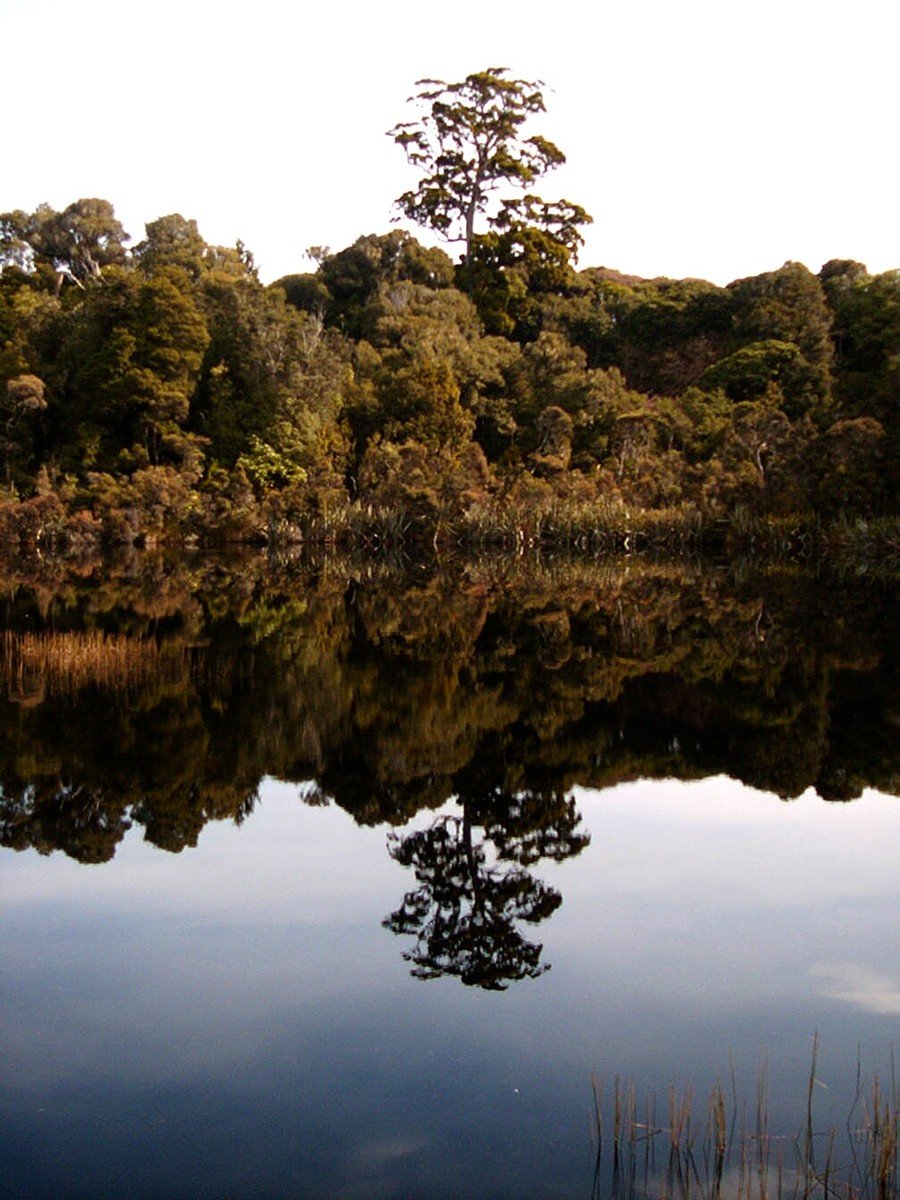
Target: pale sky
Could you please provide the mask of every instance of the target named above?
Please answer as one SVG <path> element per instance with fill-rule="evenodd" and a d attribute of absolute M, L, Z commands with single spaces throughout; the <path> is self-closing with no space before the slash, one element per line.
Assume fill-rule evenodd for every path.
<path fill-rule="evenodd" d="M 454 80 L 489 66 L 507 66 L 518 77 L 544 80 L 547 114 L 532 128 L 555 141 L 569 158 L 566 166 L 546 177 L 539 190 L 548 199 L 565 196 L 594 215 L 580 262 L 642 275 L 697 276 L 723 283 L 798 260 L 815 271 L 830 258 L 856 258 L 875 273 L 900 266 L 900 235 L 897 221 L 900 6 L 885 0 L 633 0 L 547 3 L 458 0 L 450 5 L 321 0 L 313 4 L 198 0 L 0 0 L 0 102 L 8 134 L 0 175 L 0 211 L 48 202 L 57 209 L 84 195 L 108 198 L 136 242 L 146 221 L 174 211 L 196 219 L 207 241 L 233 245 L 238 237 L 254 252 L 264 280 L 311 268 L 303 253 L 310 244 L 342 249 L 360 235 L 391 229 L 392 202 L 415 178 L 385 131 L 408 115 L 405 100 L 422 75 Z"/>

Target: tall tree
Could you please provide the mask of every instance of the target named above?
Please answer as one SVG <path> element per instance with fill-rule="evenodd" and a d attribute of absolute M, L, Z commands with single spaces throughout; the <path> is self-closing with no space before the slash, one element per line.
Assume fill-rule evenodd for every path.
<path fill-rule="evenodd" d="M 434 230 L 449 241 L 465 242 L 465 262 L 470 262 L 477 215 L 486 211 L 495 192 L 508 187 L 528 188 L 547 171 L 565 162 L 564 153 L 552 142 L 541 136 L 523 137 L 523 126 L 531 116 L 545 111 L 541 82 L 508 78 L 508 68 L 490 67 L 455 83 L 429 79 L 417 81 L 418 91 L 409 99 L 422 113 L 417 120 L 399 123 L 387 133 L 404 149 L 409 162 L 423 172 L 419 185 L 400 196 L 395 204 L 407 218 Z M 501 202 L 500 214 L 510 204 Z"/>

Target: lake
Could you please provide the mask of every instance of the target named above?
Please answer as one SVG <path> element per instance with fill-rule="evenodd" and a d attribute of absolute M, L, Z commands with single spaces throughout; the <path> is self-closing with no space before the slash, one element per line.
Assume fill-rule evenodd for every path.
<path fill-rule="evenodd" d="M 778 1161 L 793 1167 L 811 1131 L 815 1171 L 843 1195 L 865 1134 L 828 1156 L 829 1130 L 871 1129 L 871 1086 L 877 1074 L 891 1121 L 892 1051 L 900 1026 L 897 608 L 894 581 L 698 563 L 493 561 L 448 566 L 155 559 L 148 556 L 76 571 L 45 563 L 1 578 L 0 876 L 2 880 L 0 1141 L 5 1197 L 569 1197 L 678 1194 L 678 1179 L 663 1181 L 673 1126 L 691 1108 L 698 1194 L 709 1194 L 708 1099 L 720 1082 L 732 1141 L 718 1194 L 751 1195 L 740 1157 L 769 1155 L 754 1184 L 774 1195 Z M 863 1166 L 852 1182 L 880 1194 Z M 605 1143 L 598 1173 L 598 1105 Z M 881 1180 L 896 1195 L 896 1167 Z"/>

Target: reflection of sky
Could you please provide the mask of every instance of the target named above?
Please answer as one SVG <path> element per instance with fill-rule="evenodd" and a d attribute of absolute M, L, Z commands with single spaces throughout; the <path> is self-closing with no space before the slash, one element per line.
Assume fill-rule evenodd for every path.
<path fill-rule="evenodd" d="M 583 1195 L 590 1175 L 590 1075 L 630 1078 L 663 1091 L 671 1079 L 706 1086 L 734 1057 L 746 1094 L 752 1096 L 760 1046 L 769 1051 L 774 1113 L 799 1122 L 813 1030 L 823 1041 L 819 1072 L 836 1104 L 853 1072 L 859 1043 L 865 1067 L 883 1067 L 897 1023 L 898 800 L 869 793 L 851 805 L 827 805 L 810 795 L 788 804 L 720 778 L 697 784 L 643 783 L 576 795 L 593 843 L 578 859 L 534 870 L 564 893 L 563 908 L 534 931 L 553 970 L 498 995 L 469 990 L 450 978 L 426 984 L 411 979 L 400 955 L 407 945 L 379 926 L 414 879 L 385 853 L 385 829 L 360 829 L 338 808 L 304 808 L 292 787 L 271 782 L 245 826 L 208 825 L 197 848 L 173 857 L 129 836 L 111 864 L 86 868 L 57 855 L 4 853 L 0 1020 L 2 1152 L 13 1178 L 11 1196 L 438 1195 Z"/>

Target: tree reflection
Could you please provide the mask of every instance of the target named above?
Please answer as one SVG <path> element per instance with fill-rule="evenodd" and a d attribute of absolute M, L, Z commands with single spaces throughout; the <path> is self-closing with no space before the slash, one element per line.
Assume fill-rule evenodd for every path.
<path fill-rule="evenodd" d="M 416 937 L 415 946 L 403 955 L 414 966 L 410 974 L 423 980 L 451 974 L 467 985 L 502 991 L 513 981 L 541 976 L 550 966 L 540 961 L 543 945 L 524 936 L 517 923 L 534 925 L 550 916 L 563 903 L 559 891 L 533 876 L 525 867 L 547 856 L 558 861 L 577 853 L 589 843 L 589 835 L 577 828 L 581 820 L 573 801 L 553 795 L 550 804 L 536 794 L 509 795 L 499 791 L 480 798 L 462 797 L 463 815 L 440 815 L 425 829 L 388 837 L 389 854 L 398 862 L 413 869 L 418 886 L 405 894 L 402 905 L 382 923 L 394 933 Z M 477 841 L 473 835 L 473 816 L 484 830 L 484 841 Z"/>
<path fill-rule="evenodd" d="M 815 579 L 792 569 L 730 578 L 703 565 L 631 562 L 469 562 L 451 574 L 335 562 L 304 573 L 299 565 L 160 563 L 148 558 L 79 576 L 43 560 L 37 577 L 0 574 L 0 845 L 98 862 L 109 860 L 129 826 L 169 852 L 195 845 L 209 820 L 241 820 L 252 810 L 263 777 L 311 782 L 361 823 L 400 825 L 457 797 L 464 822 L 435 834 L 435 848 L 410 845 L 410 867 L 422 866 L 440 849 L 446 877 L 457 845 L 479 919 L 517 909 L 524 924 L 547 903 L 511 870 L 566 857 L 580 845 L 572 786 L 603 788 L 638 778 L 695 778 L 722 773 L 790 799 L 812 786 L 826 799 L 850 800 L 869 787 L 898 792 L 897 685 L 898 610 L 893 586 L 877 579 Z M 475 828 L 490 851 L 474 873 L 464 851 L 468 840 L 477 861 Z"/>
<path fill-rule="evenodd" d="M 131 824 L 120 802 L 97 789 L 60 782 L 54 787 L 27 785 L 12 793 L 6 784 L 2 785 L 2 803 L 0 807 L 0 844 L 16 849 L 32 847 L 44 855 L 59 849 L 78 862 L 97 864 L 111 860 L 121 839 Z"/>

